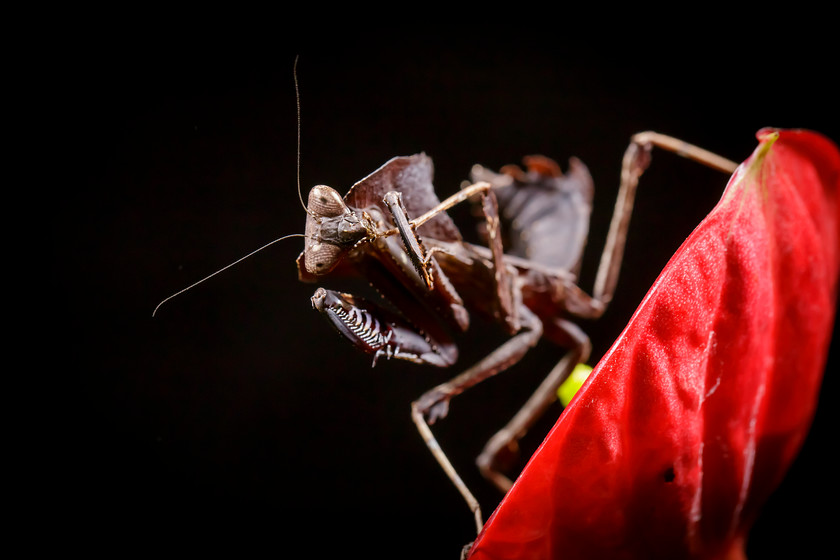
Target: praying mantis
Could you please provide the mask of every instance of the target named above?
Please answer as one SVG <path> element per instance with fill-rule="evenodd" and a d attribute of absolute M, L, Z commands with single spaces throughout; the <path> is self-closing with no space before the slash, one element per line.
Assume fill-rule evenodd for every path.
<path fill-rule="evenodd" d="M 477 532 L 484 526 L 480 505 L 456 471 L 432 433 L 430 425 L 447 416 L 451 400 L 469 388 L 513 366 L 542 336 L 568 350 L 515 416 L 489 440 L 476 461 L 483 475 L 503 492 L 513 483 L 501 467 L 506 455 L 516 454 L 518 442 L 556 398 L 556 391 L 577 365 L 588 360 L 592 347 L 586 334 L 572 321 L 573 317 L 592 319 L 602 316 L 616 288 L 638 181 L 650 162 L 650 152 L 655 145 L 725 172 L 735 171 L 736 163 L 679 140 L 650 131 L 634 135 L 623 157 L 619 192 L 592 296 L 577 286 L 577 272 L 587 233 L 594 184 L 584 164 L 573 158 L 565 175 L 553 160 L 539 155 L 526 158 L 526 170 L 511 165 L 498 174 L 475 165 L 471 184 L 441 202 L 434 193 L 431 159 L 423 154 L 395 158 L 353 186 L 343 198 L 331 186 L 315 186 L 308 196 L 305 247 L 298 260 L 299 278 L 306 283 L 328 278 L 362 276 L 388 301 L 388 306 L 349 294 L 318 287 L 311 303 L 353 345 L 377 359 L 398 359 L 441 367 L 454 365 L 458 350 L 447 330 L 467 330 L 471 312 L 496 322 L 510 335 L 509 340 L 457 376 L 427 391 L 411 404 L 411 416 L 426 445 L 465 500 L 474 517 Z M 471 198 L 478 198 L 487 246 L 466 243 L 445 211 Z M 503 238 L 506 232 L 512 240 L 506 253 Z"/>

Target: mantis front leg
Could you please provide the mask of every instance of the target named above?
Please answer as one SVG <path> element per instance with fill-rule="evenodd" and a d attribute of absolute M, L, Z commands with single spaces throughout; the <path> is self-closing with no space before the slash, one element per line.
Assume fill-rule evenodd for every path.
<path fill-rule="evenodd" d="M 427 252 L 416 232 L 417 228 L 439 213 L 476 195 L 481 196 L 493 269 L 493 295 L 497 305 L 497 318 L 505 325 L 509 334 L 514 334 L 521 328 L 517 316 L 513 282 L 513 274 L 504 263 L 504 258 L 497 201 L 490 184 L 486 182 L 478 182 L 463 189 L 445 200 L 416 219 L 410 220 L 402 200 L 402 193 L 395 191 L 388 192 L 384 197 L 384 202 L 390 211 L 396 227 L 382 234 L 387 236 L 398 232 L 403 241 L 408 257 L 429 290 L 433 290 L 435 276 L 432 258 L 435 253 L 447 251 L 439 247 L 433 247 Z"/>
<path fill-rule="evenodd" d="M 486 197 L 487 193 L 491 193 L 490 183 L 480 182 L 466 188 L 451 196 L 428 211 L 418 218 L 410 220 L 402 199 L 402 193 L 395 191 L 391 191 L 385 194 L 383 201 L 390 211 L 396 227 L 381 234 L 386 236 L 398 233 L 401 237 L 406 248 L 408 256 L 429 290 L 433 289 L 434 281 L 429 265 L 432 255 L 441 249 L 434 248 L 427 253 L 424 248 L 416 232 L 417 228 L 437 215 L 477 194 L 481 194 Z"/>

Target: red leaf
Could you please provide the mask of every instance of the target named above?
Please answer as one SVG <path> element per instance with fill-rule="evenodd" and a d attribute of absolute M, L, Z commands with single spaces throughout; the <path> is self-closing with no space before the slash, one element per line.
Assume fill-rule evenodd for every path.
<path fill-rule="evenodd" d="M 671 259 L 622 333 L 558 421 L 475 541 L 469 557 L 475 560 L 511 558 L 742 558 L 745 536 L 761 505 L 780 481 L 803 442 L 814 413 L 832 329 L 840 256 L 840 152 L 829 140 L 812 132 L 761 130 L 757 149 L 732 177 L 720 202 Z"/>

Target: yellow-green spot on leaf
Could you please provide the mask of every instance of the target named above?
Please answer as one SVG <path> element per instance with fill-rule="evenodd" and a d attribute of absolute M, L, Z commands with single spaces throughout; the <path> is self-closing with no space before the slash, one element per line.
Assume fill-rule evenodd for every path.
<path fill-rule="evenodd" d="M 566 380 L 561 384 L 557 391 L 558 397 L 564 407 L 568 406 L 574 396 L 583 384 L 591 372 L 593 368 L 584 364 L 578 364 L 573 370 Z"/>

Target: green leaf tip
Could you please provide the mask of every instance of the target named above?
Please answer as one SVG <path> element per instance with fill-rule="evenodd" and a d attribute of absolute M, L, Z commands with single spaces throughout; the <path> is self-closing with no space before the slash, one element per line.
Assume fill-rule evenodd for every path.
<path fill-rule="evenodd" d="M 769 152 L 774 143 L 780 138 L 780 131 L 777 129 L 769 128 L 765 128 L 758 131 L 756 135 L 759 141 L 759 145 L 755 151 L 755 155 L 751 164 L 752 166 L 759 165 Z"/>
<path fill-rule="evenodd" d="M 760 190 L 762 197 L 766 198 L 767 193 L 763 174 L 766 172 L 765 161 L 772 147 L 780 136 L 780 130 L 775 128 L 764 128 L 755 133 L 759 143 L 750 156 L 736 171 L 731 182 L 724 193 L 722 201 L 729 200 L 736 196 L 745 180 L 749 183 L 757 186 Z M 743 204 L 743 198 L 740 203 Z"/>

